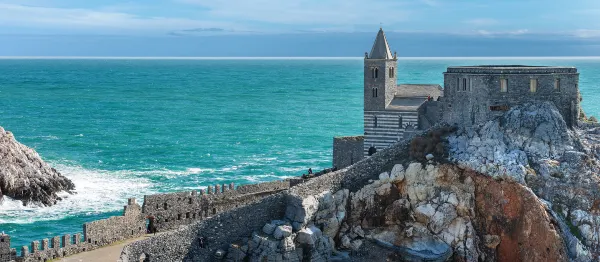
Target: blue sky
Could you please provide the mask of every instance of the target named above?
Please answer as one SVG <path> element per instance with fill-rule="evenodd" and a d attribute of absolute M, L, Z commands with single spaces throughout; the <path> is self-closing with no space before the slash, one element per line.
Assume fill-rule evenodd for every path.
<path fill-rule="evenodd" d="M 106 55 L 129 56 L 359 56 L 368 49 L 381 23 L 393 47 L 402 56 L 453 56 L 568 55 L 585 56 L 600 55 L 600 0 L 503 0 L 499 1 L 467 0 L 204 0 L 139 0 L 133 1 L 93 0 L 0 0 L 0 56 L 72 55 L 87 56 Z"/>

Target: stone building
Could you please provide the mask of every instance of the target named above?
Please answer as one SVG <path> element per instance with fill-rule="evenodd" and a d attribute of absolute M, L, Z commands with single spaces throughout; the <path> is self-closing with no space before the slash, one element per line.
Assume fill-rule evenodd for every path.
<path fill-rule="evenodd" d="M 392 54 L 383 30 L 380 28 L 370 53 L 365 53 L 364 64 L 364 137 L 335 137 L 333 145 L 333 166 L 339 168 L 349 166 L 374 153 L 412 135 L 417 131 L 426 130 L 437 123 L 444 122 L 461 126 L 469 126 L 481 123 L 501 115 L 512 107 L 529 101 L 552 101 L 559 110 L 568 126 L 573 127 L 579 119 L 580 105 L 580 97 L 578 84 L 579 74 L 574 67 L 527 66 L 517 65 L 497 65 L 449 67 L 444 74 L 444 90 L 438 84 L 397 84 L 397 56 Z M 363 154 L 356 154 L 362 150 Z"/>
<path fill-rule="evenodd" d="M 334 166 L 340 168 L 350 165 L 359 161 L 364 157 L 372 154 L 377 151 L 388 147 L 419 130 L 427 127 L 430 121 L 424 120 L 420 121 L 420 111 L 426 111 L 424 108 L 436 101 L 442 94 L 442 87 L 438 84 L 397 84 L 397 55 L 392 53 L 383 30 L 380 28 L 370 53 L 365 53 L 364 62 L 364 137 L 338 137 L 334 139 Z M 355 154 L 361 150 L 363 154 Z M 424 126 L 419 125 L 422 121 Z"/>
<path fill-rule="evenodd" d="M 503 112 L 514 106 L 530 101 L 551 101 L 557 107 L 568 126 L 573 127 L 579 118 L 580 106 L 580 97 L 578 85 L 579 75 L 576 68 L 572 67 L 529 66 L 515 65 L 501 65 L 493 66 L 482 66 L 449 67 L 444 74 L 444 101 L 443 120 L 448 123 L 469 126 L 486 121 L 503 114 Z"/>

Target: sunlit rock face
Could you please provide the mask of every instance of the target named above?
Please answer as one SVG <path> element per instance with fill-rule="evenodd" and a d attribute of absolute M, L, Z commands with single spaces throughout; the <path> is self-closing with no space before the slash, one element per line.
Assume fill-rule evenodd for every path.
<path fill-rule="evenodd" d="M 74 190 L 74 184 L 68 179 L 44 162 L 34 150 L 16 141 L 13 134 L 0 127 L 0 201 L 5 196 L 22 201 L 24 205 L 31 203 L 49 206 L 54 204 L 60 199 L 56 193 L 62 191 Z"/>

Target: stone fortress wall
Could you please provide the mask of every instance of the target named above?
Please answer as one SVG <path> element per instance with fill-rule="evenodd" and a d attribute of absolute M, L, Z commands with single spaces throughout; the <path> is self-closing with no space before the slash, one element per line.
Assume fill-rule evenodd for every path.
<path fill-rule="evenodd" d="M 363 159 L 364 136 L 350 136 L 348 137 L 334 137 L 333 142 L 333 167 L 342 168 L 346 167 L 358 162 Z"/>
<path fill-rule="evenodd" d="M 264 200 L 305 180 L 293 178 L 281 181 L 277 181 L 248 185 L 243 185 L 236 188 L 234 184 L 209 186 L 206 190 L 181 192 L 151 195 L 144 196 L 143 206 L 138 205 L 134 198 L 128 199 L 128 203 L 124 208 L 123 215 L 91 222 L 83 224 L 83 234 L 57 236 L 50 239 L 43 239 L 40 247 L 40 241 L 32 241 L 31 247 L 21 246 L 21 254 L 17 255 L 16 249 L 10 247 L 10 235 L 0 234 L 0 262 L 11 262 L 46 261 L 88 251 L 129 239 L 141 237 L 147 233 L 148 224 L 152 225 L 160 232 L 176 229 L 180 226 L 191 224 L 219 214 L 238 207 L 244 207 L 257 202 L 272 203 Z M 264 214 L 259 213 L 252 216 L 256 218 L 273 214 L 268 212 Z M 214 235 L 219 235 L 217 230 Z M 245 211 L 248 215 L 251 211 Z"/>
<path fill-rule="evenodd" d="M 201 222 L 150 238 L 135 242 L 124 247 L 120 261 L 126 262 L 139 261 L 142 257 L 147 258 L 151 261 L 218 261 L 215 257 L 219 250 L 227 250 L 230 245 L 242 246 L 249 243 L 236 241 L 245 236 L 253 235 L 253 232 L 260 232 L 263 226 L 271 220 L 286 217 L 304 217 L 302 208 L 293 209 L 301 205 L 305 198 L 321 194 L 326 191 L 334 192 L 342 188 L 349 189 L 350 193 L 358 190 L 371 179 L 377 179 L 381 170 L 397 163 L 401 159 L 408 159 L 409 152 L 408 148 L 410 140 L 405 139 L 385 150 L 378 152 L 369 158 L 365 158 L 351 166 L 313 178 L 292 186 L 288 189 L 264 198 L 260 201 L 224 212 Z M 199 244 L 202 237 L 204 245 Z M 169 243 L 166 249 L 165 243 Z M 420 135 L 422 131 L 415 135 Z"/>
<path fill-rule="evenodd" d="M 504 66 L 479 66 L 449 67 L 444 74 L 443 120 L 451 124 L 458 124 L 468 126 L 483 122 L 501 115 L 511 107 L 535 100 L 553 102 L 558 109 L 569 126 L 575 126 L 579 117 L 580 105 L 580 97 L 578 84 L 579 74 L 575 67 L 525 66 L 502 65 Z M 501 90 L 502 81 L 506 86 L 506 90 Z"/>
<path fill-rule="evenodd" d="M 124 209 L 123 215 L 95 221 L 83 224 L 83 239 L 81 232 L 73 235 L 68 234 L 61 236 L 56 236 L 50 239 L 44 239 L 41 241 L 33 241 L 30 246 L 21 246 L 21 254 L 17 256 L 16 249 L 10 249 L 10 237 L 7 235 L 0 235 L 0 262 L 25 261 L 46 261 L 96 249 L 120 241 L 141 236 L 146 233 L 145 221 L 141 213 L 141 208 L 136 202 L 134 198 L 130 198 Z"/>
<path fill-rule="evenodd" d="M 298 179 L 288 179 L 288 180 L 268 182 L 257 184 L 240 186 L 234 190 L 234 184 L 209 186 L 206 190 L 182 192 L 150 195 L 144 197 L 143 214 L 152 221 L 153 224 L 159 232 L 167 230 L 175 229 L 180 226 L 189 224 L 194 222 L 240 206 L 249 204 L 260 200 L 267 196 L 289 188 L 292 184 L 297 183 Z"/>

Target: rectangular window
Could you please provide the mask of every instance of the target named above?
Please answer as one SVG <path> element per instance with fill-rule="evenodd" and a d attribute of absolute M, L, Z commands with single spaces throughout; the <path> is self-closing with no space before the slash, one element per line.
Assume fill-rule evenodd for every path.
<path fill-rule="evenodd" d="M 469 86 L 468 90 L 471 91 L 472 91 L 472 81 L 470 78 L 468 81 Z"/>
<path fill-rule="evenodd" d="M 500 79 L 500 92 L 507 92 L 507 87 L 508 83 L 507 79 Z"/>
<path fill-rule="evenodd" d="M 560 91 L 560 79 L 555 79 L 554 88 L 556 91 Z"/>
<path fill-rule="evenodd" d="M 537 92 L 537 88 L 538 82 L 537 84 L 537 79 L 530 79 L 530 92 L 533 93 Z"/>
<path fill-rule="evenodd" d="M 459 91 L 460 91 L 460 82 L 461 84 L 460 78 L 457 79 L 457 83 L 456 90 Z"/>
<path fill-rule="evenodd" d="M 463 87 L 462 85 L 463 91 L 465 91 L 467 90 L 467 79 L 465 78 L 463 78 Z"/>

